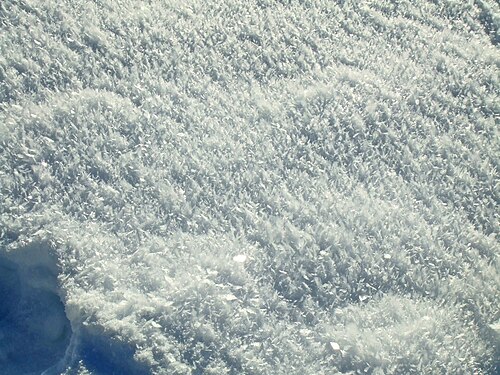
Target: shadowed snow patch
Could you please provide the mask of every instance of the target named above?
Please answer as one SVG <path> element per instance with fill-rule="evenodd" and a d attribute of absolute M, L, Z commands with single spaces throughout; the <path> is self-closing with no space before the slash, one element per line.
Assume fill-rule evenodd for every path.
<path fill-rule="evenodd" d="M 65 355 L 71 336 L 71 326 L 65 314 L 64 306 L 59 296 L 58 291 L 57 277 L 58 271 L 55 258 L 51 256 L 48 246 L 38 243 L 29 245 L 21 249 L 9 252 L 0 251 L 0 367 L 4 375 L 11 375 L 39 373 L 58 363 Z"/>
<path fill-rule="evenodd" d="M 88 331 L 83 331 L 80 340 L 80 344 L 79 353 L 88 369 L 97 374 L 116 375 L 136 375 L 148 373 L 148 370 L 142 365 L 133 360 L 135 349 L 123 342 L 104 335 L 95 335 Z"/>

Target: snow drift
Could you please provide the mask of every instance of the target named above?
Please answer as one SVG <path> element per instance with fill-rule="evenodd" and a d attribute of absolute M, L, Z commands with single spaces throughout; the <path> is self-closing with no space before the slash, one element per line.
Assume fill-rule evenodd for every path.
<path fill-rule="evenodd" d="M 499 366 L 499 154 L 499 6 L 493 1 L 236 1 L 65 1 L 8 0 L 0 2 L 0 368 L 6 374 L 132 374 L 371 374 L 497 373 Z"/>

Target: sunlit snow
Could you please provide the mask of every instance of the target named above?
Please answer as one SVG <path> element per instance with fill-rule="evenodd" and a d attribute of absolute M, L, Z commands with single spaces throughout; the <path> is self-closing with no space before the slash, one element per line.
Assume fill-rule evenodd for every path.
<path fill-rule="evenodd" d="M 237 262 L 238 263 L 243 263 L 247 260 L 247 256 L 243 254 L 238 254 L 240 255 L 237 255 L 233 257 L 233 261 Z"/>
<path fill-rule="evenodd" d="M 0 375 L 204 375 L 457 374 L 497 374 L 500 370 L 500 315 L 499 230 L 500 8 L 496 0 L 399 0 L 353 1 L 302 0 L 70 1 L 4 0 L 0 2 Z"/>

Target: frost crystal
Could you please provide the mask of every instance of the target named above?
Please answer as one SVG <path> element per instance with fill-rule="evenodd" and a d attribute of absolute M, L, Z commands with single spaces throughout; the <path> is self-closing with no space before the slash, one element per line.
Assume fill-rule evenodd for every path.
<path fill-rule="evenodd" d="M 247 256 L 244 254 L 238 254 L 240 255 L 236 255 L 233 257 L 233 261 L 234 261 L 238 263 L 243 263 L 247 260 Z"/>
<path fill-rule="evenodd" d="M 341 348 L 339 344 L 335 342 L 330 342 L 329 345 L 330 343 L 330 348 L 335 352 L 337 352 L 341 350 Z"/>

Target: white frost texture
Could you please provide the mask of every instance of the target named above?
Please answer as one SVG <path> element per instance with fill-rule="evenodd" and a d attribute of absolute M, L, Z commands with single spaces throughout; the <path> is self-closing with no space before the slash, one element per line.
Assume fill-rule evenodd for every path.
<path fill-rule="evenodd" d="M 492 0 L 0 0 L 0 375 L 317 375 L 362 374 L 497 374 L 500 370 L 500 5 Z"/>

